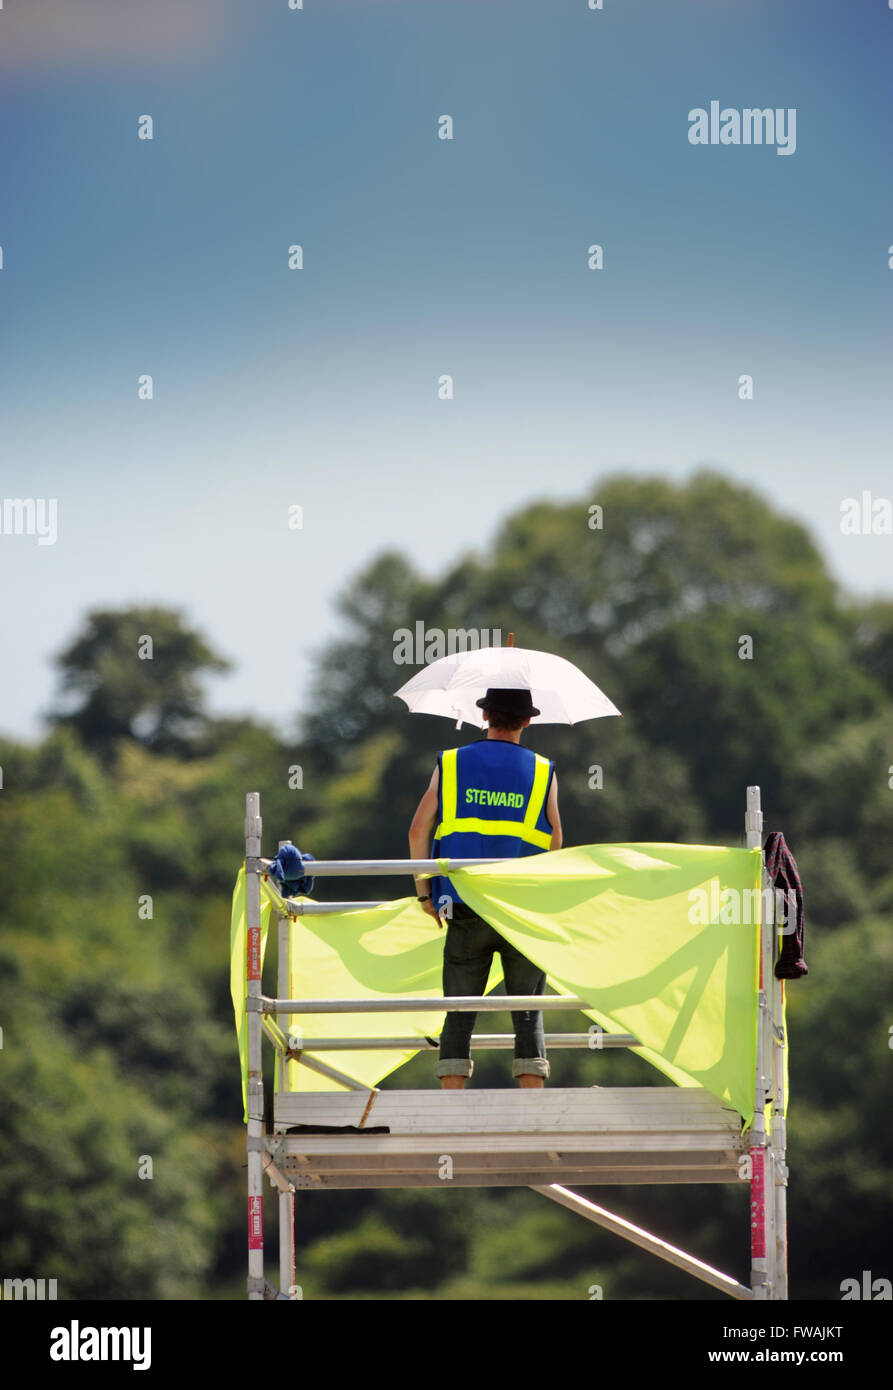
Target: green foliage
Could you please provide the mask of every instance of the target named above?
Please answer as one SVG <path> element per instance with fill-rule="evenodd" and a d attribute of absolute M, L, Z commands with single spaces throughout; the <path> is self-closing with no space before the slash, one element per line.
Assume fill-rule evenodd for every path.
<path fill-rule="evenodd" d="M 0 805 L 0 829 L 8 849 L 0 937 L 0 1009 L 4 1043 L 0 1059 L 0 1162 L 5 1198 L 0 1216 L 0 1246 L 4 1268 L 20 1277 L 57 1278 L 61 1298 L 201 1298 L 212 1270 L 226 1217 L 215 1188 L 230 1171 L 226 1149 L 230 1128 L 218 1116 L 238 1104 L 231 1023 L 198 971 L 184 968 L 177 939 L 188 931 L 193 887 L 186 865 L 179 874 L 187 909 L 179 917 L 176 897 L 144 875 L 134 817 L 147 780 L 128 762 L 123 783 L 110 776 L 63 730 L 35 752 L 3 749 L 4 789 Z M 168 835 L 187 847 L 197 831 L 182 803 L 182 789 L 196 773 L 171 763 L 164 809 Z M 226 936 L 218 931 L 215 962 L 204 961 L 218 981 L 226 969 Z M 154 781 L 164 777 L 163 763 L 141 754 Z M 152 918 L 139 917 L 139 899 L 152 895 Z M 226 914 L 226 892 L 217 892 L 217 927 Z M 144 1158 L 152 1159 L 152 1177 L 138 1175 Z M 181 805 L 171 786 L 179 775 Z"/>
<path fill-rule="evenodd" d="M 58 657 L 63 695 L 75 708 L 54 714 L 55 723 L 74 729 L 87 747 L 109 753 L 117 740 L 138 740 L 156 751 L 186 755 L 203 726 L 201 674 L 228 669 L 229 663 L 214 654 L 199 636 L 186 628 L 180 615 L 163 608 L 148 607 L 123 610 L 95 610 L 88 615 L 86 630 Z"/>
<path fill-rule="evenodd" d="M 869 1269 L 888 1276 L 893 1124 L 889 1107 L 893 792 L 893 602 L 844 600 L 805 530 L 747 489 L 705 471 L 683 485 L 614 475 L 576 502 L 537 502 L 506 518 L 485 554 L 462 556 L 443 577 L 425 581 L 399 555 L 383 554 L 351 580 L 339 604 L 345 631 L 319 658 L 311 709 L 294 739 L 247 719 L 211 719 L 203 707 L 202 679 L 226 665 L 177 614 L 158 608 L 95 611 L 60 660 L 63 706 L 37 747 L 0 746 L 3 889 L 0 899 L 0 1175 L 0 1261 L 9 1276 L 58 1278 L 63 1298 L 241 1298 L 244 1287 L 244 1137 L 228 988 L 228 902 L 239 861 L 245 791 L 261 791 L 267 848 L 287 836 L 318 856 L 405 856 L 408 825 L 440 748 L 478 735 L 407 711 L 391 694 L 414 670 L 394 663 L 394 632 L 421 619 L 430 627 L 514 630 L 519 645 L 556 651 L 586 669 L 624 711 L 624 719 L 532 728 L 525 740 L 557 761 L 566 843 L 646 839 L 740 843 L 744 785 L 761 784 L 769 829 L 782 829 L 798 859 L 806 890 L 808 978 L 787 987 L 792 1051 L 789 1121 L 791 1266 L 794 1297 L 838 1298 L 840 1281 Z M 454 1189 L 299 1194 L 297 1205 L 298 1278 L 308 1298 L 587 1299 L 594 1284 L 609 1298 L 711 1298 L 720 1296 L 526 1190 Z M 747 1188 L 616 1187 L 593 1197 L 739 1277 L 746 1267 Z M 635 1055 L 554 1052 L 554 1085 L 669 1085 Z M 511 1085 L 507 1053 L 477 1054 L 474 1085 Z M 390 1087 L 434 1085 L 434 1055 L 421 1054 L 387 1080 Z M 356 897 L 380 897 L 381 880 L 351 881 Z M 586 1021 L 561 1014 L 549 1029 L 585 1030 Z M 141 635 L 154 637 L 153 661 L 136 659 Z M 604 507 L 604 528 L 589 529 L 592 503 Z M 487 1027 L 508 1032 L 510 1018 L 490 1015 Z M 753 639 L 753 659 L 741 659 L 741 638 Z M 271 1236 L 276 1202 L 266 1202 Z"/>

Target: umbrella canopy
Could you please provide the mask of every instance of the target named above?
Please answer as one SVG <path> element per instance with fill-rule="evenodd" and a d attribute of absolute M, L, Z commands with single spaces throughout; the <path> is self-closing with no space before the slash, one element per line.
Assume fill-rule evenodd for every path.
<path fill-rule="evenodd" d="M 582 720 L 622 714 L 602 691 L 572 663 L 554 654 L 509 646 L 487 648 L 448 655 L 426 666 L 394 693 L 406 702 L 411 712 L 432 714 L 456 719 L 458 728 L 464 721 L 484 729 L 486 722 L 475 702 L 490 688 L 530 689 L 533 705 L 541 712 L 531 718 L 531 724 L 544 723 L 576 724 Z"/>

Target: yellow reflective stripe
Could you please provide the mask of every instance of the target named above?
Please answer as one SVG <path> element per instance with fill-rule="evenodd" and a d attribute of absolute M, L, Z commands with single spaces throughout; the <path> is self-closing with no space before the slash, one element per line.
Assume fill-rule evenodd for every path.
<path fill-rule="evenodd" d="M 443 821 L 435 828 L 434 839 L 439 840 L 444 833 L 444 825 L 455 820 L 457 812 L 457 764 L 458 748 L 443 750 L 441 761 L 441 800 L 443 815 Z"/>
<path fill-rule="evenodd" d="M 536 754 L 536 766 L 533 786 L 524 818 L 524 824 L 527 831 L 534 831 L 545 802 L 549 772 L 549 760 L 544 758 Z M 546 837 L 551 844 L 551 835 Z"/>
<path fill-rule="evenodd" d="M 436 838 L 440 839 L 449 834 L 474 832 L 482 835 L 499 836 L 514 836 L 545 849 L 549 849 L 551 845 L 551 835 L 533 828 L 525 822 L 488 820 L 476 818 L 462 818 L 442 822 L 437 829 Z"/>
<path fill-rule="evenodd" d="M 457 807 L 457 765 L 458 747 L 444 751 L 442 758 L 442 804 L 444 821 L 455 819 Z"/>

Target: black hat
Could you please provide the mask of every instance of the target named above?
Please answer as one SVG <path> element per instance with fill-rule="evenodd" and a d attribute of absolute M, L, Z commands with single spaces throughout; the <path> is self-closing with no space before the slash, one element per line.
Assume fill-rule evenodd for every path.
<path fill-rule="evenodd" d="M 522 718 L 539 715 L 541 711 L 532 704 L 530 689 L 510 688 L 489 688 L 484 697 L 475 701 L 476 705 L 487 712 L 493 712 Z"/>

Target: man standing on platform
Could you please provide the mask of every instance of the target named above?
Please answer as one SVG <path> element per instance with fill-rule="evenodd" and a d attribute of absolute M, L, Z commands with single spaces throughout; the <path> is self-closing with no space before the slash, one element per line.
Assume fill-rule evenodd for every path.
<path fill-rule="evenodd" d="M 540 711 L 533 706 L 530 689 L 492 688 L 477 703 L 488 722 L 487 737 L 469 745 L 442 751 L 427 789 L 415 813 L 409 832 L 410 855 L 414 858 L 515 858 L 562 847 L 562 834 L 558 808 L 557 779 L 552 762 L 520 746 L 521 732 Z M 443 975 L 443 996 L 484 995 L 494 952 L 499 952 L 508 995 L 543 995 L 546 975 L 466 905 L 448 877 L 416 880 L 417 893 L 423 909 L 438 920 L 447 917 Z M 513 1073 L 523 1087 L 541 1087 L 549 1074 L 541 1012 L 525 1011 L 512 1013 L 515 1035 Z M 461 1089 L 474 1070 L 469 1047 L 476 1014 L 448 1012 L 440 1040 L 440 1059 L 435 1072 L 446 1089 Z"/>

